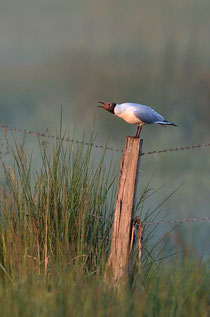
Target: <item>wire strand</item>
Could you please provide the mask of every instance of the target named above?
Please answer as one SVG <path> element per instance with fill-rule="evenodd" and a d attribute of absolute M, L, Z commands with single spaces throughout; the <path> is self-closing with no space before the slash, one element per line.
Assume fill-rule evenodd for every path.
<path fill-rule="evenodd" d="M 34 136 L 43 137 L 51 139 L 59 140 L 64 142 L 68 142 L 76 144 L 82 144 L 88 146 L 93 146 L 97 148 L 105 150 L 109 150 L 119 152 L 124 152 L 122 151 L 124 150 L 111 147 L 109 147 L 105 146 L 78 140 L 76 139 L 71 139 L 66 137 L 62 137 L 46 134 L 48 133 L 44 133 L 21 128 L 12 127 L 4 125 L 0 125 L 0 128 L 5 130 L 5 129 L 9 131 L 18 132 Z"/>
<path fill-rule="evenodd" d="M 181 219 L 177 219 L 165 221 L 159 221 L 143 222 L 142 225 L 145 226 L 155 225 L 166 224 L 184 223 L 188 223 L 205 222 L 210 222 L 210 217 L 204 217 L 200 218 L 191 218 Z"/>
<path fill-rule="evenodd" d="M 70 142 L 76 144 L 82 144 L 88 146 L 92 146 L 99 149 L 115 151 L 116 152 L 123 152 L 123 150 L 118 148 L 105 146 L 78 140 L 76 139 L 71 139 L 66 137 L 62 137 L 46 134 L 48 133 L 37 132 L 39 131 L 34 131 L 22 128 L 11 127 L 6 125 L 0 125 L 0 128 L 6 130 L 15 132 L 22 133 L 34 136 L 43 137 L 51 139 L 59 140 L 65 142 Z M 173 148 L 143 152 L 140 154 L 141 156 L 150 155 L 155 155 L 165 153 L 182 151 L 186 150 L 203 149 L 210 147 L 210 143 L 202 143 L 200 144 L 184 146 Z"/>
<path fill-rule="evenodd" d="M 193 217 L 195 218 L 177 219 L 162 221 L 156 221 L 142 222 L 141 225 L 143 226 L 147 226 L 164 224 L 168 224 L 183 223 L 189 223 L 206 222 L 210 222 L 210 217 L 205 217 L 197 218 Z M 87 213 L 88 216 L 93 217 L 97 217 L 97 218 L 109 220 L 109 217 L 108 217 L 101 215 L 96 214 L 98 213 Z M 4 190 L 1 190 L 0 193 L 6 196 L 13 196 L 13 194 L 8 191 Z"/>

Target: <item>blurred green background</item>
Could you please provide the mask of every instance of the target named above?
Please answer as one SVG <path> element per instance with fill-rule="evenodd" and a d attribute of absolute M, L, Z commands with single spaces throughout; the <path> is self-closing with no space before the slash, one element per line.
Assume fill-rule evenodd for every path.
<path fill-rule="evenodd" d="M 109 136 L 109 145 L 123 148 L 126 135 L 135 135 L 135 128 L 108 113 L 96 108 L 98 100 L 114 102 L 134 102 L 150 105 L 169 120 L 177 124 L 179 128 L 154 126 L 143 127 L 144 151 L 201 143 L 209 143 L 210 123 L 210 0 L 179 0 L 175 1 L 163 0 L 100 1 L 92 0 L 54 1 L 9 0 L 0 3 L 0 121 L 12 126 L 42 130 L 50 126 L 52 134 L 58 128 L 61 104 L 64 118 L 63 127 L 73 132 L 76 125 L 76 138 L 81 139 L 83 133 L 89 135 L 95 122 L 96 143 L 104 144 Z M 165 187 L 149 200 L 145 208 L 153 208 L 181 184 L 181 188 L 161 207 L 163 215 L 167 211 L 169 219 L 209 215 L 210 187 L 209 175 L 210 167 L 210 150 L 180 152 L 173 154 L 143 157 L 141 166 L 140 191 L 144 188 L 151 176 L 155 172 L 151 185 L 154 190 L 165 184 Z M 184 238 L 197 246 L 200 254 L 209 255 L 210 244 L 209 235 L 209 223 L 190 225 L 183 225 Z M 107 161 L 114 158 L 117 167 L 121 156 L 111 152 L 107 157 Z M 38 140 L 30 136 L 30 148 L 34 151 Z M 163 231 L 170 229 L 164 226 Z"/>

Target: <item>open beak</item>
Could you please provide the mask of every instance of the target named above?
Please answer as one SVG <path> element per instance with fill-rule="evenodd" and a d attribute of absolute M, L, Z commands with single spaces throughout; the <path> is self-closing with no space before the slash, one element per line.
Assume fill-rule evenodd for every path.
<path fill-rule="evenodd" d="M 97 101 L 103 105 L 104 106 L 98 106 L 96 107 L 103 108 L 104 110 L 105 104 L 105 103 L 101 101 Z"/>

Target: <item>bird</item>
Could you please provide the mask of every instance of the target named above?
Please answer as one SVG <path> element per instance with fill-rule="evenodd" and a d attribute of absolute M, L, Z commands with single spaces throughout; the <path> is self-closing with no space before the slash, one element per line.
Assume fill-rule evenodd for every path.
<path fill-rule="evenodd" d="M 177 125 L 171 122 L 164 119 L 164 117 L 151 108 L 151 107 L 140 104 L 134 103 L 124 103 L 120 104 L 100 101 L 98 101 L 101 105 L 97 107 L 102 108 L 117 116 L 121 118 L 130 124 L 135 125 L 137 125 L 137 129 L 135 137 L 139 139 L 141 131 L 142 130 L 142 126 L 148 124 L 157 124 L 161 125 L 166 126 L 168 125 L 177 127 Z"/>

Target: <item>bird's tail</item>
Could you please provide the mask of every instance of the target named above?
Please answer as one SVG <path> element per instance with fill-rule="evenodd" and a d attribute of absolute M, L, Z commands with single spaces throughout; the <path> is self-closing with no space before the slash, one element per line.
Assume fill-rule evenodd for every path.
<path fill-rule="evenodd" d="M 165 125 L 169 125 L 177 127 L 177 125 L 173 123 L 166 120 L 162 121 L 158 121 L 154 122 L 156 124 Z"/>

